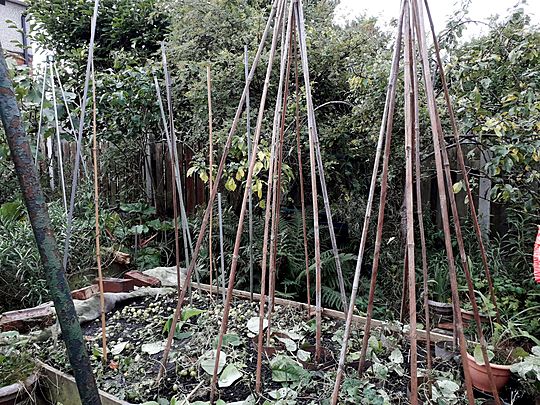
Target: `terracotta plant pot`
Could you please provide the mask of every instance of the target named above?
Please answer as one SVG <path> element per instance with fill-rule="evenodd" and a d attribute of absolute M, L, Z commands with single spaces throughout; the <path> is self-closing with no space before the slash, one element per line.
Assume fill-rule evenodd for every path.
<path fill-rule="evenodd" d="M 0 405 L 14 405 L 21 402 L 25 399 L 27 399 L 30 392 L 32 392 L 33 388 L 37 381 L 38 377 L 37 373 L 33 373 L 23 382 L 19 382 L 6 386 L 0 388 Z"/>
<path fill-rule="evenodd" d="M 474 387 L 482 391 L 490 393 L 492 392 L 487 372 L 486 365 L 479 365 L 475 360 L 473 356 L 467 353 L 467 362 L 469 366 L 472 383 Z M 499 365 L 492 363 L 490 363 L 495 385 L 499 392 L 509 381 L 511 373 L 509 365 Z"/>

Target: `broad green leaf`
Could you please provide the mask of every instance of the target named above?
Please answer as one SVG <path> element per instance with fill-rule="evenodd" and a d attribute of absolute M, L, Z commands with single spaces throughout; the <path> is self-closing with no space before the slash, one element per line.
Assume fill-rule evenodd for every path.
<path fill-rule="evenodd" d="M 223 337 L 222 347 L 232 346 L 235 347 L 239 346 L 243 343 L 237 334 L 225 334 Z M 214 349 L 217 348 L 218 338 L 219 337 L 215 337 L 213 345 Z"/>
<path fill-rule="evenodd" d="M 237 186 L 235 181 L 233 177 L 229 177 L 225 184 L 225 188 L 230 191 L 235 191 Z"/>
<path fill-rule="evenodd" d="M 229 364 L 231 365 L 227 365 L 221 374 L 218 381 L 218 386 L 221 388 L 230 386 L 235 382 L 242 377 L 242 373 L 239 371 L 235 365 Z"/>
<path fill-rule="evenodd" d="M 392 363 L 400 364 L 404 362 L 403 356 L 401 352 L 398 348 L 395 348 L 391 353 L 389 357 L 390 361 L 394 362 Z"/>
<path fill-rule="evenodd" d="M 485 364 L 482 352 L 481 344 L 477 344 L 474 349 L 473 355 L 476 363 L 480 365 L 484 365 Z M 493 359 L 494 355 L 493 351 L 491 351 L 488 347 L 487 351 L 488 357 L 489 362 Z"/>
<path fill-rule="evenodd" d="M 247 327 L 249 331 L 255 334 L 259 334 L 259 317 L 251 317 L 247 322 Z M 263 330 L 267 329 L 268 324 L 268 320 L 267 319 L 263 319 Z"/>
<path fill-rule="evenodd" d="M 297 346 L 295 342 L 292 339 L 283 337 L 276 337 L 277 340 L 285 344 L 285 346 L 286 350 L 290 352 L 294 352 L 297 350 Z"/>
<path fill-rule="evenodd" d="M 141 351 L 150 355 L 153 355 L 158 353 L 164 350 L 166 342 L 167 341 L 157 341 L 159 342 L 147 343 L 142 345 L 141 347 Z"/>
<path fill-rule="evenodd" d="M 205 312 L 205 310 L 203 310 L 195 308 L 188 308 L 183 311 L 181 316 L 181 320 L 185 322 L 186 321 L 192 317 L 197 316 Z"/>
<path fill-rule="evenodd" d="M 119 342 L 121 343 L 117 343 L 111 350 L 111 354 L 116 355 L 120 354 L 125 348 L 128 343 L 129 342 Z"/>
<path fill-rule="evenodd" d="M 278 355 L 272 359 L 270 363 L 272 372 L 272 377 L 273 381 L 278 382 L 294 382 L 310 378 L 310 374 L 298 363 L 290 357 L 282 355 Z"/>
<path fill-rule="evenodd" d="M 209 375 L 213 375 L 217 350 L 209 350 L 201 356 L 200 364 L 204 371 Z M 225 366 L 227 357 L 224 352 L 220 351 L 219 361 L 218 368 L 218 375 L 222 371 Z"/>
<path fill-rule="evenodd" d="M 454 194 L 458 194 L 463 188 L 463 182 L 461 181 L 457 181 L 459 182 L 454 183 L 452 187 Z"/>

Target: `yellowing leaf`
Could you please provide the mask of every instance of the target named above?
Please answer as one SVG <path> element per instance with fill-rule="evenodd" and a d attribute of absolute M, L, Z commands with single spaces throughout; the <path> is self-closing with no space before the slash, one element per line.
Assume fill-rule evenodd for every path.
<path fill-rule="evenodd" d="M 459 193 L 462 189 L 463 188 L 463 184 L 462 181 L 461 181 L 454 183 L 452 187 L 454 194 L 455 194 Z"/>
<path fill-rule="evenodd" d="M 240 168 L 238 168 L 236 175 L 236 179 L 240 181 L 241 180 L 242 180 L 245 174 L 244 170 L 241 166 Z"/>
<path fill-rule="evenodd" d="M 189 168 L 187 172 L 187 177 L 191 177 L 193 174 L 197 169 L 197 167 L 193 166 Z"/>
<path fill-rule="evenodd" d="M 235 181 L 233 177 L 229 177 L 226 183 L 225 184 L 225 188 L 230 191 L 235 191 L 235 190 L 237 186 Z"/>

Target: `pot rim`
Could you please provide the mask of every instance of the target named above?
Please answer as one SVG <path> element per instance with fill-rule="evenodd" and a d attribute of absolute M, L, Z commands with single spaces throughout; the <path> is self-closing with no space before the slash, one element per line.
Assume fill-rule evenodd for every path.
<path fill-rule="evenodd" d="M 489 365 L 490 363 L 491 368 L 493 368 L 501 370 L 511 370 L 509 369 L 513 366 L 511 365 L 503 365 L 495 363 L 490 362 Z M 477 363 L 475 358 L 471 354 L 467 352 L 467 356 L 469 361 L 474 362 L 477 366 L 481 367 L 485 367 L 485 364 L 479 364 Z"/>

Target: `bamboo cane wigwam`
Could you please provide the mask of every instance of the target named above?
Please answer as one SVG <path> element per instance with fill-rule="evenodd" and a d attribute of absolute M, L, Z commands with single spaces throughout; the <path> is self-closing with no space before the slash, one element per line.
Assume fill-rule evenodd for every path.
<path fill-rule="evenodd" d="M 457 272 L 452 244 L 450 208 L 461 260 L 470 296 L 472 296 L 472 279 L 465 258 L 462 233 L 453 196 L 448 156 L 429 67 L 423 20 L 424 7 L 420 0 L 403 0 L 351 297 L 347 300 L 326 187 L 310 83 L 302 0 L 275 0 L 266 27 L 249 73 L 246 75 L 245 87 L 225 145 L 215 179 L 210 188 L 210 196 L 195 247 L 187 270 L 187 279 L 191 279 L 208 223 L 212 226 L 212 208 L 234 132 L 236 131 L 242 111 L 247 100 L 249 86 L 272 27 L 270 51 L 253 139 L 250 138 L 249 166 L 229 273 L 224 309 L 216 350 L 210 398 L 212 402 L 216 395 L 219 358 L 224 339 L 238 264 L 242 233 L 251 195 L 250 186 L 263 130 L 266 99 L 274 67 L 272 65 L 280 48 L 279 76 L 271 139 L 270 162 L 265 211 L 259 315 L 259 327 L 257 346 L 256 392 L 260 393 L 264 318 L 268 320 L 267 339 L 271 333 L 270 323 L 276 287 L 276 255 L 278 242 L 285 121 L 289 96 L 289 79 L 294 61 L 296 88 L 298 89 L 298 57 L 302 68 L 307 109 L 307 135 L 309 140 L 309 164 L 314 222 L 315 316 L 316 316 L 315 361 L 320 359 L 322 349 L 321 323 L 322 323 L 320 237 L 318 216 L 318 189 L 321 188 L 345 316 L 346 316 L 345 330 L 334 389 L 331 403 L 338 403 L 340 386 L 345 371 L 345 360 L 378 177 L 381 174 L 379 204 L 367 313 L 358 370 L 361 375 L 366 362 L 382 244 L 385 208 L 389 184 L 389 162 L 396 104 L 396 83 L 400 71 L 400 58 L 403 50 L 405 97 L 404 151 L 405 150 L 406 255 L 404 265 L 404 304 L 409 304 L 410 375 L 417 376 L 415 213 L 417 215 L 423 275 L 424 308 L 427 302 L 428 262 L 424 236 L 421 189 L 420 189 L 421 165 L 420 165 L 419 86 L 418 73 L 423 79 L 433 140 L 430 143 L 433 150 L 455 317 L 456 333 L 463 359 L 468 351 L 459 308 Z M 161 370 L 164 370 L 187 288 L 185 284 L 179 293 L 179 299 L 170 330 Z M 485 359 L 488 359 L 476 302 L 471 302 Z M 429 311 L 425 308 L 428 376 L 431 368 Z M 474 400 L 468 367 L 465 363 L 463 366 L 469 404 Z M 418 383 L 416 378 L 410 380 L 411 404 L 418 404 Z M 302 171 L 299 118 L 296 119 L 297 158 Z M 459 136 L 445 85 L 443 86 L 455 136 Z M 303 184 L 301 185 L 302 215 L 306 246 Z M 463 156 L 458 154 L 459 166 L 466 178 Z M 435 35 L 438 66 L 443 73 Z M 250 294 L 253 294 L 252 277 L 250 276 Z M 489 270 L 486 265 L 486 274 L 491 285 Z M 495 389 L 495 401 L 501 403 Z M 298 91 L 295 93 L 298 111 Z M 306 268 L 310 260 L 306 254 Z M 477 217 L 473 207 L 472 216 Z"/>
<path fill-rule="evenodd" d="M 408 276 L 403 282 L 409 285 L 403 291 L 408 292 L 410 327 L 410 350 L 411 376 L 416 376 L 416 310 L 413 209 L 413 170 L 416 186 L 416 200 L 421 244 L 426 328 L 428 377 L 431 366 L 429 313 L 427 309 L 427 263 L 420 188 L 420 139 L 418 113 L 417 51 L 422 71 L 431 125 L 437 180 L 448 263 L 457 334 L 462 358 L 466 358 L 467 348 L 459 306 L 459 300 L 455 261 L 452 246 L 448 202 L 452 211 L 458 245 L 471 301 L 488 374 L 496 403 L 500 404 L 487 357 L 486 349 L 479 318 L 478 307 L 475 302 L 472 281 L 467 265 L 460 223 L 453 193 L 448 156 L 435 98 L 424 35 L 423 16 L 424 11 L 421 0 L 404 0 L 398 26 L 398 32 L 394 53 L 394 61 L 390 77 L 389 92 L 395 93 L 395 79 L 392 84 L 392 78 L 396 73 L 402 38 L 404 42 L 405 108 L 405 140 L 406 174 L 405 201 L 407 220 L 407 244 L 405 269 Z M 366 358 L 366 348 L 369 335 L 381 242 L 380 238 L 384 219 L 384 206 L 386 201 L 387 181 L 387 164 L 390 157 L 390 140 L 393 112 L 388 115 L 388 124 L 381 184 L 381 194 L 374 259 L 368 303 L 368 308 L 359 368 L 359 372 L 362 373 Z M 332 398 L 332 405 L 338 402 L 341 381 L 344 371 L 344 359 L 346 354 L 350 332 L 350 319 L 354 306 L 351 304 L 347 319 L 340 360 Z M 457 140 L 458 134 L 457 127 L 444 77 L 437 39 L 434 33 L 430 15 L 427 9 L 431 25 L 439 69 L 454 134 Z M 474 405 L 474 396 L 467 363 L 463 363 L 468 402 Z M 380 137 L 378 146 L 368 204 L 371 199 L 378 169 L 379 155 L 382 140 Z M 412 404 L 418 404 L 418 387 L 416 378 L 411 378 L 410 389 Z M 352 303 L 355 299 L 360 265 L 357 265 L 351 298 Z M 463 177 L 467 177 L 463 156 L 458 150 L 459 168 Z M 387 102 L 383 116 L 382 134 L 388 110 L 389 96 L 392 111 L 394 95 L 387 95 Z M 363 235 L 367 233 L 369 224 L 370 204 L 368 206 L 364 223 Z M 362 238 L 358 263 L 362 261 L 364 242 Z M 477 219 L 473 204 L 471 203 L 471 212 L 476 227 Z M 486 275 L 491 285 L 489 270 L 485 265 Z M 481 250 L 485 251 L 480 238 L 478 238 Z M 492 303 L 497 303 L 493 294 Z"/>

